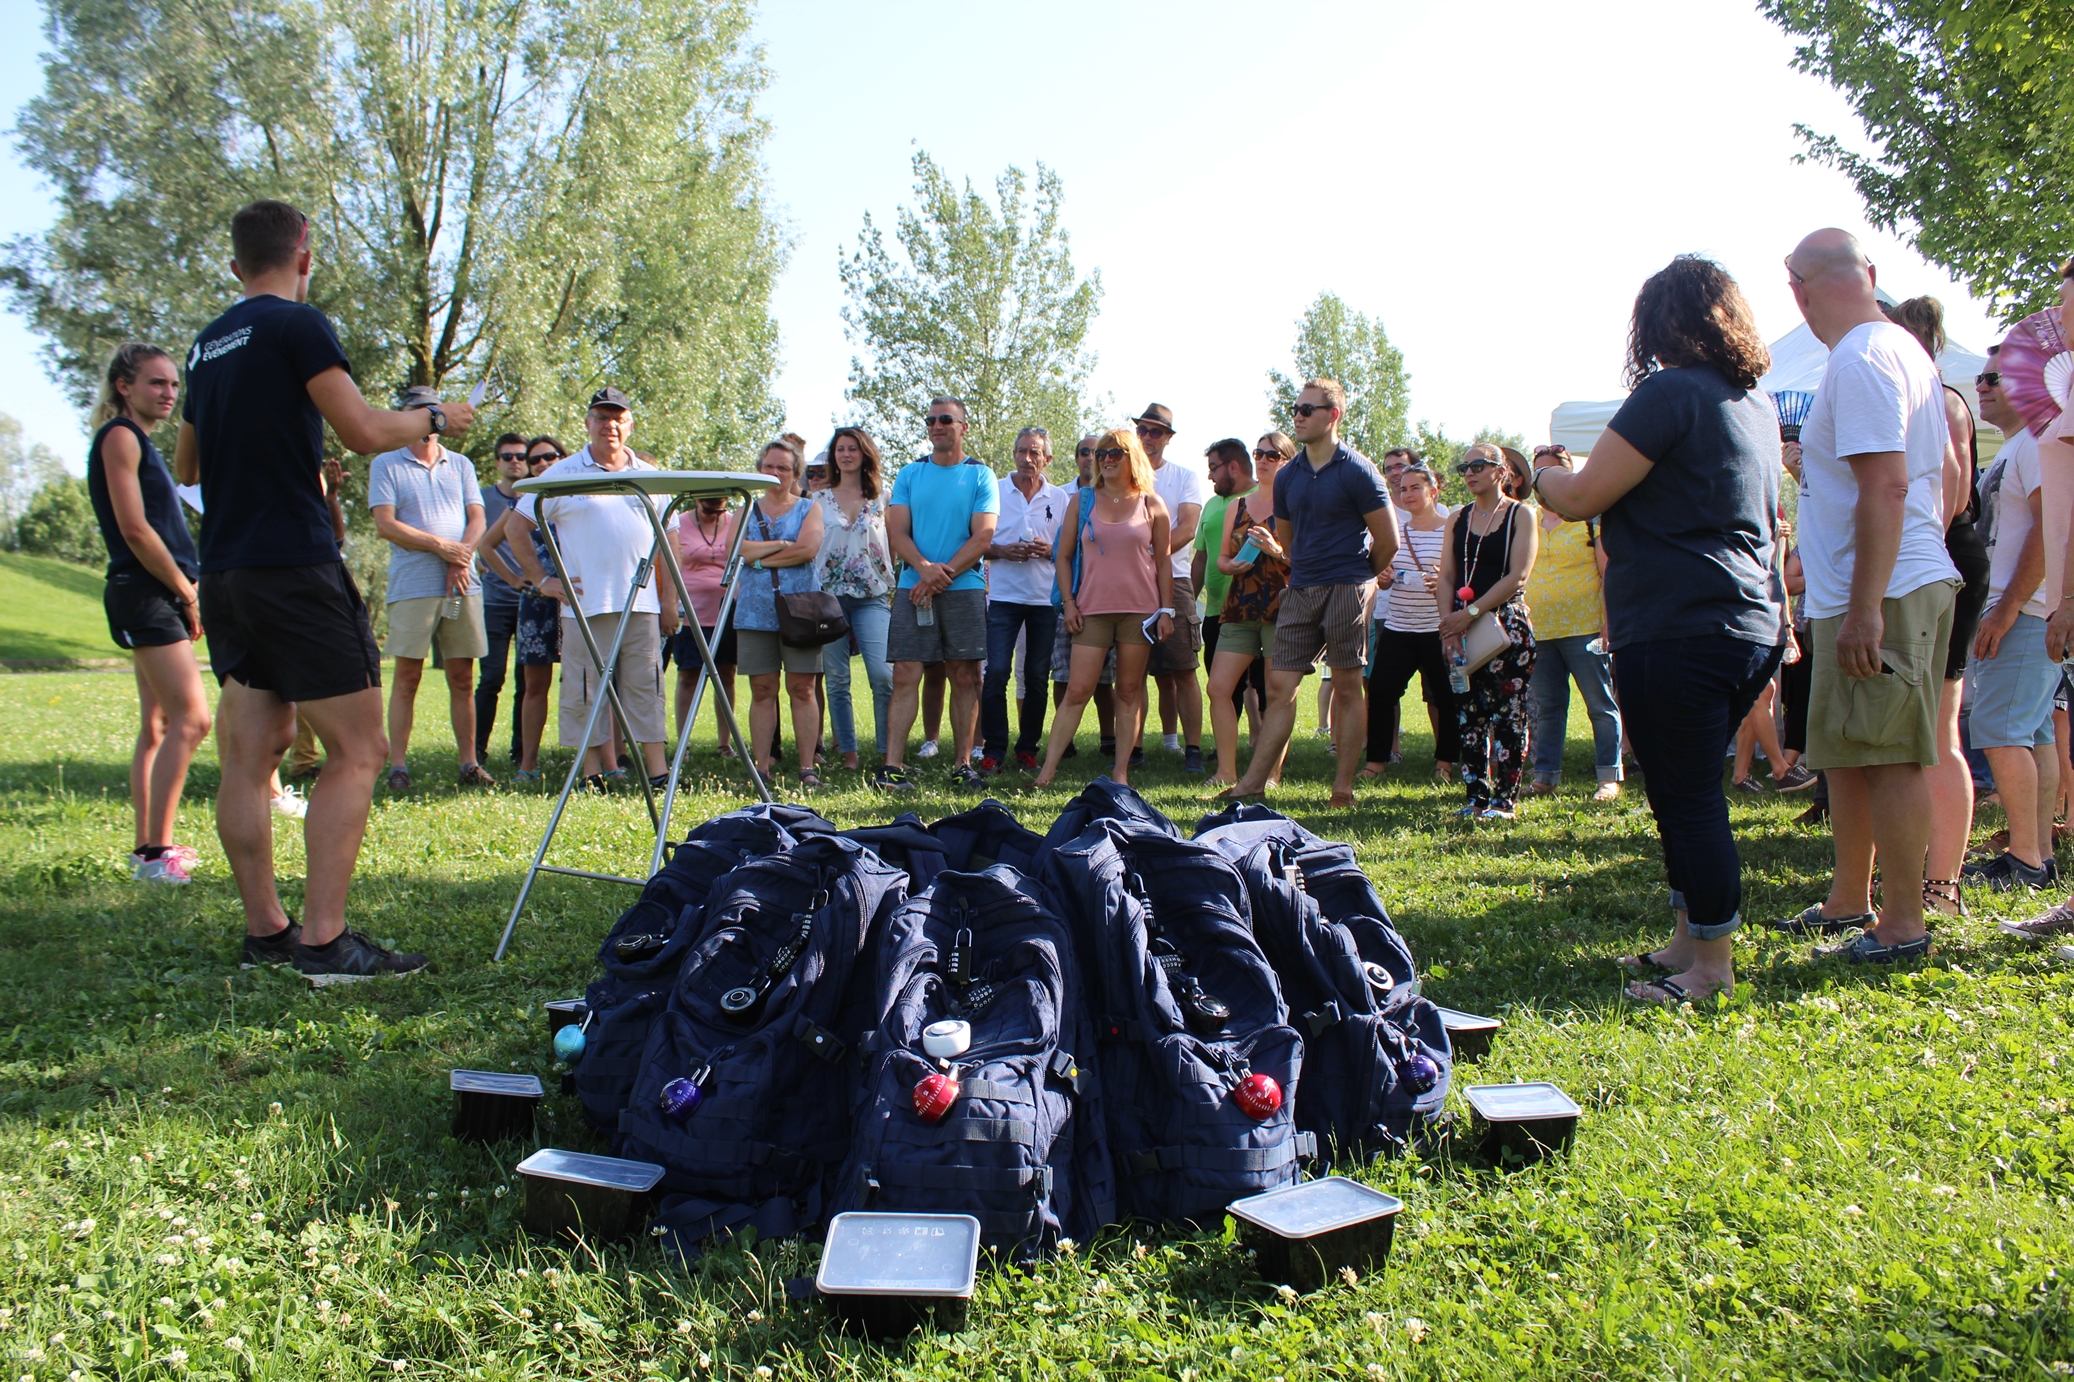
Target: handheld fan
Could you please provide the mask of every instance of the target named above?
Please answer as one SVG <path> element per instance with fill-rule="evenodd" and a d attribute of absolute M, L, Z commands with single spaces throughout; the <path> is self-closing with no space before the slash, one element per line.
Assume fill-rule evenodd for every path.
<path fill-rule="evenodd" d="M 1815 396 L 1811 391 L 1781 390 L 1772 395 L 1779 420 L 1781 442 L 1799 442 L 1802 425 L 1811 409 Z"/>
<path fill-rule="evenodd" d="M 2004 340 L 1994 362 L 2002 378 L 2002 390 L 2034 436 L 2043 437 L 2069 402 L 2070 386 L 2074 386 L 2074 360 L 2056 308 L 2035 313 L 2019 322 Z"/>

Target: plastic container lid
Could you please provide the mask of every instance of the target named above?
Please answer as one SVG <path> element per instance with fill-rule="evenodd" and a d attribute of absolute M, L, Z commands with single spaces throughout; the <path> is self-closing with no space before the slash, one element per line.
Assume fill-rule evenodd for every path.
<path fill-rule="evenodd" d="M 501 1072 L 454 1070 L 450 1076 L 450 1089 L 456 1092 L 542 1099 L 545 1095 L 542 1084 L 538 1076 Z"/>
<path fill-rule="evenodd" d="M 1488 1122 L 1514 1122 L 1580 1116 L 1581 1108 L 1557 1087 L 1544 1081 L 1512 1084 L 1469 1086 L 1464 1094 L 1476 1113 Z"/>
<path fill-rule="evenodd" d="M 541 1149 L 520 1162 L 516 1169 L 520 1174 L 613 1190 L 641 1193 L 651 1190 L 663 1176 L 664 1168 L 657 1164 L 555 1149 Z"/>
<path fill-rule="evenodd" d="M 1285 1238 L 1303 1239 L 1345 1228 L 1354 1224 L 1399 1213 L 1404 1208 L 1402 1200 L 1342 1176 L 1333 1176 L 1237 1200 L 1226 1207 L 1235 1217 Z"/>
<path fill-rule="evenodd" d="M 925 1054 L 933 1058 L 944 1059 L 963 1055 L 971 1046 L 971 1025 L 963 1020 L 950 1019 L 930 1024 L 923 1030 L 922 1043 Z"/>
<path fill-rule="evenodd" d="M 1487 1017 L 1442 1007 L 1437 1009 L 1447 1030 L 1495 1030 L 1503 1025 L 1502 1019 Z"/>
<path fill-rule="evenodd" d="M 829 1295 L 888 1295 L 934 1297 L 969 1297 L 973 1291 L 981 1230 L 979 1221 L 971 1215 L 849 1212 L 836 1215 L 830 1224 L 815 1287 Z"/>

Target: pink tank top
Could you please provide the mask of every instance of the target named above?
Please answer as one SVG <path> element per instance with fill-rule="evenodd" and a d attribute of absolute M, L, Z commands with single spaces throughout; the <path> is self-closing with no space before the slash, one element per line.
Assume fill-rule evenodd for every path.
<path fill-rule="evenodd" d="M 1082 532 L 1082 573 L 1077 605 L 1083 614 L 1122 614 L 1149 615 L 1160 607 L 1151 551 L 1152 527 L 1145 498 L 1140 495 L 1140 502 L 1130 509 L 1132 517 L 1122 522 L 1104 522 L 1099 516 L 1099 500 L 1090 523 Z"/>

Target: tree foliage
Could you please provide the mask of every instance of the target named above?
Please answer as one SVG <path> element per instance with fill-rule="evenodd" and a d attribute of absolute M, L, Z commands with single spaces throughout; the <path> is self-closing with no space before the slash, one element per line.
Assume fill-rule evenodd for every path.
<path fill-rule="evenodd" d="M 1323 291 L 1301 317 L 1293 350 L 1294 375 L 1269 370 L 1271 414 L 1276 428 L 1289 431 L 1291 410 L 1307 377 L 1336 379 L 1347 391 L 1347 409 L 1340 426 L 1340 436 L 1358 451 L 1377 461 L 1387 449 L 1409 443 L 1413 434 L 1407 425 L 1409 391 L 1402 353 L 1389 343 L 1382 322 L 1350 309 L 1338 295 Z"/>
<path fill-rule="evenodd" d="M 2055 301 L 2060 265 L 2074 244 L 2074 7 L 2060 0 L 1760 0 L 1761 12 L 1800 40 L 1794 66 L 1825 79 L 1844 94 L 1874 142 L 1872 152 L 1854 151 L 1836 136 L 1795 125 L 1811 159 L 1844 172 L 1856 186 L 1873 224 L 1900 236 L 2014 321 Z"/>
<path fill-rule="evenodd" d="M 51 231 L 7 246 L 4 276 L 82 406 L 110 349 L 127 338 L 180 347 L 235 298 L 226 228 L 232 210 L 257 196 L 290 200 L 311 214 L 317 263 L 311 299 L 333 317 L 362 387 L 379 402 L 399 384 L 493 381 L 493 403 L 472 441 L 479 449 L 501 428 L 565 430 L 590 391 L 609 379 L 644 404 L 641 445 L 680 465 L 744 448 L 782 416 L 768 389 L 777 336 L 766 306 L 783 248 L 764 209 L 759 151 L 765 128 L 751 106 L 766 74 L 747 42 L 747 0 L 45 0 L 50 58 L 44 91 L 25 107 L 17 135 L 25 159 L 52 184 L 61 210 Z"/>
<path fill-rule="evenodd" d="M 1465 501 L 1469 498 L 1466 486 L 1451 468 L 1469 446 L 1480 444 L 1507 446 L 1525 452 L 1526 442 L 1522 435 L 1487 426 L 1481 428 L 1467 441 L 1450 438 L 1441 427 L 1422 419 L 1418 423 L 1411 443 L 1415 451 L 1434 470 L 1440 491 L 1448 503 Z"/>
<path fill-rule="evenodd" d="M 80 563 L 99 564 L 107 555 L 92 508 L 85 479 L 62 474 L 39 489 L 15 527 L 18 549 L 34 555 L 49 556 Z"/>
<path fill-rule="evenodd" d="M 1033 199 L 1020 168 L 1010 167 L 997 178 L 991 203 L 966 182 L 961 191 L 924 151 L 913 157 L 916 205 L 899 209 L 895 228 L 898 256 L 867 212 L 855 252 L 839 263 L 849 302 L 842 312 L 846 336 L 869 356 L 852 359 L 848 390 L 853 420 L 874 434 L 894 462 L 928 449 L 922 415 L 931 395 L 954 394 L 969 405 L 968 452 L 1003 473 L 1010 468 L 1013 438 L 1024 425 L 1048 427 L 1058 454 L 1095 420 L 1085 392 L 1094 357 L 1081 349 L 1101 296 L 1099 270 L 1077 278 L 1061 216 L 1063 186 L 1056 172 L 1039 163 Z"/>
<path fill-rule="evenodd" d="M 11 549 L 18 544 L 17 526 L 39 491 L 65 475 L 58 456 L 42 443 L 25 444 L 21 423 L 10 415 L 0 414 L 0 545 Z"/>

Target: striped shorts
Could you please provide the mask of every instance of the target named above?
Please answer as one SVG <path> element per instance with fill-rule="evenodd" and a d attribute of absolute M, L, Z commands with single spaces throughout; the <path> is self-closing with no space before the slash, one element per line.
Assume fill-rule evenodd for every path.
<path fill-rule="evenodd" d="M 1337 584 L 1287 589 L 1283 594 L 1276 620 L 1272 664 L 1276 671 L 1311 672 L 1322 650 L 1327 666 L 1335 670 L 1364 668 L 1367 663 L 1367 637 L 1377 586 L 1373 579 L 1357 584 Z"/>

